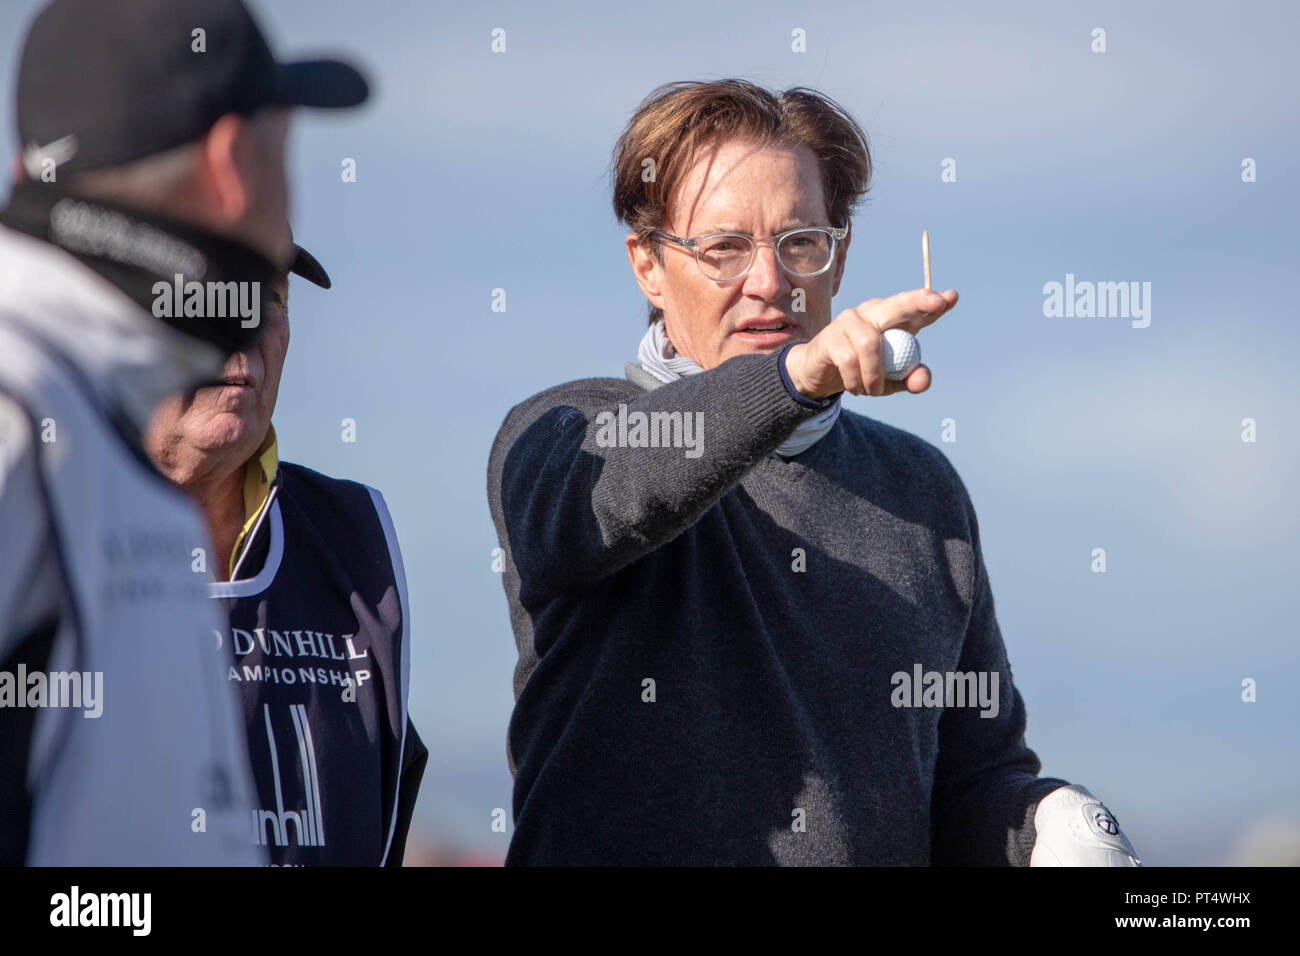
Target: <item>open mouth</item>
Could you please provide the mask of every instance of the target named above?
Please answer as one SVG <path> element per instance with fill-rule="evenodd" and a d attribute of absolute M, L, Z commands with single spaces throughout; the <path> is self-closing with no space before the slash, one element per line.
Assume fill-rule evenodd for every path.
<path fill-rule="evenodd" d="M 783 335 L 793 334 L 796 330 L 795 325 L 779 321 L 773 321 L 769 323 L 759 324 L 743 327 L 737 330 L 737 334 L 749 335 L 760 337 L 770 336 L 775 337 Z"/>

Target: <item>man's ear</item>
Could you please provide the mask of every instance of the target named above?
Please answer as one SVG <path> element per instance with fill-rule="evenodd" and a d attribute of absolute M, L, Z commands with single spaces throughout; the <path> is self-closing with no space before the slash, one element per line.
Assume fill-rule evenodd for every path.
<path fill-rule="evenodd" d="M 239 222 L 246 215 L 251 199 L 245 180 L 240 151 L 247 149 L 246 137 L 251 135 L 247 120 L 235 114 L 226 114 L 217 120 L 198 142 L 199 174 L 204 192 L 214 207 L 212 211 L 224 222 Z"/>
<path fill-rule="evenodd" d="M 11 176 L 14 183 L 20 183 L 27 179 L 23 158 L 23 152 L 20 150 L 14 153 L 11 163 Z"/>
<path fill-rule="evenodd" d="M 660 309 L 664 309 L 664 302 L 660 287 L 662 276 L 662 267 L 652 253 L 653 246 L 650 240 L 641 241 L 636 232 L 630 232 L 625 241 L 631 267 L 635 278 L 643 293 L 654 307 Z"/>
<path fill-rule="evenodd" d="M 832 290 L 832 297 L 838 294 L 846 263 L 847 253 L 852 235 L 851 223 L 845 238 L 837 243 Z"/>

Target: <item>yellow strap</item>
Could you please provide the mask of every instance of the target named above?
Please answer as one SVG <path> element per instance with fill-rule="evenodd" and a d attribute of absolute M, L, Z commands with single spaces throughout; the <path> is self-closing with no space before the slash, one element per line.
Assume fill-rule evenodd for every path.
<path fill-rule="evenodd" d="M 270 490 L 278 469 L 278 443 L 273 425 L 268 428 L 267 437 L 252 458 L 246 463 L 243 490 L 243 497 L 246 520 L 232 550 L 227 576 L 232 576 L 243 549 L 249 542 L 249 536 L 269 498 Z"/>

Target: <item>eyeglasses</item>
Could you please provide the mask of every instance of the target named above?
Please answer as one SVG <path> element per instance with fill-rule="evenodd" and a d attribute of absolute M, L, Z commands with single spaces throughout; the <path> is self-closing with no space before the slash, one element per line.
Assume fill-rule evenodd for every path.
<path fill-rule="evenodd" d="M 743 234 L 721 233 L 688 238 L 677 237 L 662 230 L 651 230 L 650 236 L 663 239 L 692 252 L 703 275 L 716 282 L 732 281 L 746 275 L 752 266 L 758 244 L 773 245 L 777 261 L 788 274 L 798 277 L 810 277 L 822 274 L 829 268 L 833 260 L 837 242 L 847 236 L 847 229 L 831 227 L 802 227 L 782 233 L 761 241 Z"/>

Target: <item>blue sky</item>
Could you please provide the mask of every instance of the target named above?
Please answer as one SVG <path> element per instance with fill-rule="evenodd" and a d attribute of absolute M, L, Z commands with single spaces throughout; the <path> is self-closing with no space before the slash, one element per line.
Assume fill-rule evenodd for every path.
<path fill-rule="evenodd" d="M 1297 423 L 1295 275 L 1300 139 L 1295 118 L 1297 7 L 1284 3 L 1003 5 L 994 17 L 961 4 L 781 3 L 531 4 L 268 0 L 254 6 L 280 56 L 344 50 L 369 70 L 375 98 L 362 112 L 295 119 L 292 159 L 296 235 L 332 272 L 331 292 L 297 282 L 291 297 L 292 342 L 275 421 L 284 458 L 382 489 L 400 534 L 413 603 L 412 713 L 431 754 L 416 819 L 423 831 L 490 856 L 504 856 L 506 836 L 490 832 L 491 810 L 512 805 L 504 749 L 515 657 L 485 497 L 487 451 L 506 410 L 535 391 L 576 377 L 620 375 L 644 328 L 645 304 L 631 276 L 610 201 L 607 171 L 611 146 L 638 101 L 664 81 L 741 76 L 775 89 L 808 84 L 839 100 L 868 131 L 876 165 L 870 199 L 854 220 L 854 240 L 835 310 L 920 285 L 919 234 L 931 232 L 935 286 L 961 292 L 959 307 L 919 337 L 935 383 L 925 395 L 846 399 L 850 408 L 910 430 L 941 447 L 959 469 L 977 509 L 1001 629 L 1029 712 L 1028 739 L 1049 774 L 1085 784 L 1110 805 L 1149 864 L 1226 863 L 1261 832 L 1300 842 L 1300 654 L 1297 650 Z M 1122 318 L 1045 318 L 1042 286 L 1070 274 L 1080 280 L 1151 282 L 1151 325 L 1138 329 Z M 12 89 L 17 44 L 35 3 L 9 0 L 0 9 L 3 146 L 15 147 Z M 492 28 L 507 30 L 507 53 L 489 52 Z M 340 182 L 342 158 L 357 159 L 358 182 Z M 358 442 L 341 443 L 339 421 L 357 420 Z M 1244 677 L 1258 680 L 1258 702 L 1239 700 Z M 1089 570 L 1095 547 L 1107 549 L 1107 573 Z M 958 441 L 941 443 L 940 422 L 955 418 Z M 941 161 L 956 159 L 957 182 L 940 182 Z M 1257 182 L 1241 182 L 1243 158 L 1257 161 Z M 791 52 L 793 29 L 806 30 L 807 53 Z M 1245 417 L 1257 421 L 1257 442 L 1240 441 Z M 1107 52 L 1090 51 L 1095 27 L 1106 29 Z M 506 313 L 489 308 L 496 287 L 507 289 Z"/>

